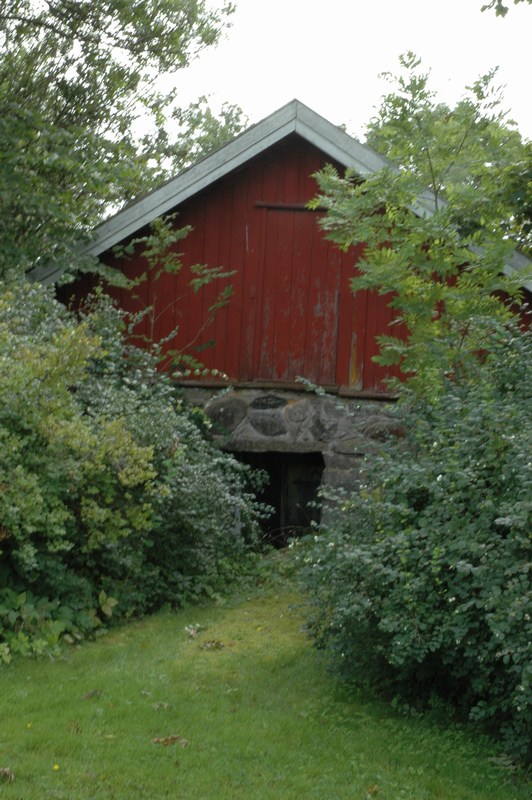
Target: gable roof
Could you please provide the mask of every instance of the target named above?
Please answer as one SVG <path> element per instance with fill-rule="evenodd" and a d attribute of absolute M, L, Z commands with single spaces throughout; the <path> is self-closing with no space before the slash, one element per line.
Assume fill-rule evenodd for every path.
<path fill-rule="evenodd" d="M 137 232 L 155 219 L 166 213 L 290 135 L 296 134 L 322 151 L 333 160 L 365 177 L 386 167 L 395 168 L 392 163 L 378 154 L 370 147 L 361 143 L 299 101 L 294 99 L 217 150 L 144 196 L 132 202 L 94 229 L 94 238 L 80 248 L 80 255 L 98 256 Z M 412 210 L 421 216 L 433 214 L 436 209 L 435 196 L 428 190 L 417 198 Z M 52 283 L 60 277 L 62 270 L 51 265 L 33 270 L 29 276 L 46 284 Z M 507 262 L 504 271 L 508 274 L 515 274 L 531 268 L 531 261 L 516 251 Z M 532 280 L 522 282 L 532 292 Z"/>

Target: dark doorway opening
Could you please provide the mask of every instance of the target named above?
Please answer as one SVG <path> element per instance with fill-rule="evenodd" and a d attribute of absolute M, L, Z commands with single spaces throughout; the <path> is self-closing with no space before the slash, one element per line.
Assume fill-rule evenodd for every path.
<path fill-rule="evenodd" d="M 319 522 L 320 514 L 318 503 L 318 492 L 321 482 L 324 465 L 323 457 L 320 452 L 300 453 L 272 452 L 259 453 L 253 452 L 234 453 L 241 460 L 254 468 L 264 470 L 269 476 L 269 483 L 261 492 L 258 499 L 274 509 L 272 515 L 262 523 L 264 540 L 276 547 L 285 547 L 289 539 L 307 533 L 313 522 Z"/>

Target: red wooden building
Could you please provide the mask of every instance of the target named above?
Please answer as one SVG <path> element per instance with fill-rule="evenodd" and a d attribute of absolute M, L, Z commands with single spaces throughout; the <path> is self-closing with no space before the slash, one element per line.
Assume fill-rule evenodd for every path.
<path fill-rule="evenodd" d="M 353 167 L 363 175 L 383 166 L 383 159 L 295 100 L 141 200 L 127 207 L 98 228 L 89 252 L 112 262 L 111 247 L 145 233 L 150 222 L 160 215 L 177 212 L 176 226 L 192 226 L 192 231 L 179 245 L 185 267 L 178 276 L 164 275 L 156 285 L 150 278 L 135 290 L 116 293 L 122 308 L 136 310 L 153 304 L 156 323 L 152 332 L 156 340 L 164 339 L 176 327 L 178 336 L 166 347 L 188 350 L 206 366 L 225 372 L 232 384 L 293 386 L 300 376 L 333 390 L 370 394 L 385 392 L 384 380 L 390 373 L 371 361 L 377 351 L 375 335 L 390 332 L 391 313 L 388 297 L 366 292 L 352 293 L 349 285 L 361 248 L 343 253 L 323 236 L 318 223 L 321 214 L 306 208 L 318 189 L 313 174 L 329 162 L 338 168 Z M 194 264 L 222 267 L 235 273 L 224 281 L 232 286 L 233 297 L 208 326 L 202 328 L 222 284 L 217 280 L 196 294 L 186 288 Z M 146 261 L 138 254 L 120 266 L 128 276 L 135 277 L 146 271 Z"/>
<path fill-rule="evenodd" d="M 293 101 L 139 201 L 134 202 L 98 228 L 89 252 L 112 262 L 111 247 L 145 233 L 150 222 L 161 215 L 177 212 L 176 226 L 191 226 L 192 232 L 178 245 L 183 254 L 184 270 L 177 276 L 164 275 L 156 285 L 151 277 L 133 292 L 123 291 L 116 296 L 123 308 L 133 311 L 153 305 L 156 322 L 148 336 L 162 341 L 175 328 L 178 334 L 166 347 L 194 353 L 205 366 L 225 373 L 234 385 L 291 387 L 300 376 L 337 392 L 370 395 L 385 393 L 385 381 L 391 370 L 378 367 L 372 360 L 377 351 L 376 335 L 391 332 L 392 314 L 388 297 L 363 291 L 354 295 L 349 287 L 362 247 L 343 253 L 325 238 L 318 224 L 320 214 L 306 208 L 318 189 L 312 175 L 328 163 L 356 170 L 362 177 L 386 165 L 381 157 L 300 103 Z M 225 282 L 233 287 L 233 297 L 209 325 L 203 325 L 222 285 L 217 280 L 196 294 L 187 289 L 191 267 L 198 263 L 235 272 Z M 130 278 L 146 272 L 146 261 L 138 254 L 119 265 Z M 419 213 L 432 213 L 431 197 L 419 199 Z"/>
<path fill-rule="evenodd" d="M 389 297 L 367 292 L 352 293 L 350 285 L 362 247 L 343 253 L 326 239 L 319 227 L 320 213 L 306 208 L 318 189 L 313 175 L 327 163 L 356 171 L 362 178 L 388 164 L 379 155 L 295 100 L 159 188 L 123 209 L 96 229 L 94 239 L 85 251 L 122 268 L 130 278 L 145 273 L 147 266 L 138 249 L 132 258 L 115 260 L 111 248 L 146 234 L 152 221 L 166 214 L 177 214 L 175 225 L 193 227 L 189 235 L 179 243 L 184 268 L 178 276 L 165 275 L 156 283 L 151 276 L 135 290 L 115 293 L 123 308 L 136 311 L 152 305 L 155 323 L 148 336 L 159 342 L 177 328 L 177 336 L 165 346 L 194 354 L 208 367 L 225 373 L 230 381 L 208 377 L 197 390 L 191 377 L 185 381 L 194 401 L 201 403 L 224 434 L 224 445 L 271 473 L 273 495 L 267 498 L 278 510 L 275 524 L 279 527 L 304 525 L 306 504 L 320 484 L 354 486 L 361 458 L 396 426 L 386 402 L 386 379 L 391 373 L 372 362 L 377 351 L 376 336 L 389 332 L 392 319 Z M 221 286 L 219 280 L 194 293 L 188 287 L 190 268 L 199 263 L 233 272 L 224 282 L 233 286 L 233 296 L 210 324 L 204 325 Z M 339 402 L 297 391 L 300 376 L 343 396 L 347 414 L 339 410 Z M 419 199 L 414 211 L 431 215 L 435 205 L 429 193 Z M 511 271 L 528 267 L 529 261 L 517 253 L 505 267 Z M 52 269 L 36 277 L 51 283 L 57 275 Z M 235 387 L 231 393 L 217 394 L 216 387 L 229 385 Z"/>

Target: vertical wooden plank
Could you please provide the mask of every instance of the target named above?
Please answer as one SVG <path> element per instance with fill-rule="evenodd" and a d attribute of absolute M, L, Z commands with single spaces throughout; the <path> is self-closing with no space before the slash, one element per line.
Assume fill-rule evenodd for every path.
<path fill-rule="evenodd" d="M 195 294 L 190 287 L 190 281 L 192 277 L 190 267 L 203 261 L 203 245 L 205 214 L 204 215 L 205 203 L 196 197 L 183 214 L 182 222 L 192 226 L 192 230 L 188 237 L 183 259 L 184 268 L 176 279 L 175 307 L 174 324 L 179 327 L 176 339 L 177 349 L 188 355 L 196 355 L 192 349 L 197 340 L 198 333 L 202 318 L 202 302 L 201 295 Z"/>
<path fill-rule="evenodd" d="M 224 368 L 229 380 L 233 381 L 241 375 L 245 376 L 245 356 L 246 350 L 242 346 L 241 324 L 244 316 L 244 299 L 243 290 L 245 278 L 245 263 L 246 239 L 245 234 L 247 215 L 247 211 L 245 207 L 245 194 L 240 185 L 235 189 L 235 185 L 232 180 L 228 187 L 228 198 L 227 202 L 230 222 L 229 237 L 226 243 L 227 251 L 227 266 L 236 273 L 230 278 L 230 283 L 233 288 L 233 293 L 226 311 L 227 323 L 227 338 L 224 348 L 226 352 L 225 364 Z"/>
<path fill-rule="evenodd" d="M 147 324 L 152 326 L 152 333 L 154 342 L 158 343 L 170 336 L 175 327 L 176 303 L 176 278 L 174 274 L 163 272 L 157 281 L 151 280 L 151 300 L 153 307 Z M 174 245 L 172 249 L 174 253 L 181 253 L 188 243 L 185 239 Z M 183 228 L 183 222 L 178 215 L 173 223 L 176 229 Z M 172 339 L 162 347 L 165 353 L 172 349 Z"/>
<path fill-rule="evenodd" d="M 336 354 L 338 346 L 339 309 L 341 275 L 341 254 L 333 244 L 327 241 L 325 247 L 323 263 L 324 277 L 323 287 L 321 323 L 320 361 L 318 379 L 321 384 L 332 385 L 336 383 Z"/>
<path fill-rule="evenodd" d="M 254 377 L 261 379 L 273 379 L 274 320 L 275 306 L 275 295 L 277 272 L 276 266 L 278 242 L 278 233 L 272 213 L 267 209 L 263 209 L 261 215 L 261 247 L 263 255 L 259 267 L 259 288 L 257 296 L 257 322 L 255 330 L 255 370 Z"/>
<path fill-rule="evenodd" d="M 364 387 L 365 373 L 366 321 L 367 303 L 367 295 L 366 291 L 353 292 L 351 286 L 351 280 L 357 274 L 356 265 L 363 252 L 363 245 L 358 245 L 341 254 L 341 274 L 336 374 L 338 385 L 360 390 Z"/>
<path fill-rule="evenodd" d="M 274 375 L 273 368 L 275 294 L 277 271 L 274 267 L 276 261 L 278 241 L 276 226 L 271 224 L 269 209 L 260 209 L 260 238 L 257 255 L 258 277 L 255 335 L 254 362 L 254 377 L 261 379 L 272 379 Z M 277 202 L 279 198 L 279 185 L 280 171 L 279 164 L 270 157 L 263 165 L 262 176 L 262 183 L 260 189 L 262 196 L 266 202 Z M 255 195 L 254 202 L 261 197 Z"/>
<path fill-rule="evenodd" d="M 218 266 L 222 267 L 224 272 L 232 271 L 235 267 L 231 262 L 232 223 L 233 218 L 232 201 L 232 185 L 225 185 L 223 192 L 220 196 L 220 223 L 218 235 Z M 231 329 L 230 320 L 234 296 L 228 302 L 217 315 L 216 326 L 217 355 L 214 365 L 218 369 L 218 361 L 220 358 L 221 369 L 228 374 L 231 355 L 238 346 L 238 341 L 230 335 Z M 218 281 L 217 296 L 221 290 L 231 286 L 234 293 L 236 290 L 235 284 L 239 279 L 239 274 L 237 270 L 234 275 L 228 278 L 224 278 Z"/>
<path fill-rule="evenodd" d="M 200 292 L 202 302 L 200 326 L 203 330 L 197 341 L 196 355 L 209 370 L 215 368 L 226 371 L 226 354 L 229 344 L 226 339 L 226 330 L 227 308 L 221 309 L 214 317 L 211 310 L 223 286 L 228 284 L 228 279 L 215 279 L 203 286 Z M 226 266 L 223 262 L 227 253 L 227 246 L 224 253 L 225 233 L 224 229 L 229 226 L 227 188 L 218 185 L 210 192 L 206 205 L 203 238 L 203 263 L 208 269 Z"/>
<path fill-rule="evenodd" d="M 305 270 L 305 265 L 297 263 L 294 250 L 295 231 L 305 226 L 304 212 L 287 211 L 273 211 L 278 227 L 278 240 L 279 244 L 276 265 L 277 277 L 275 311 L 274 354 L 274 376 L 276 380 L 294 381 L 295 377 L 293 363 L 295 355 L 295 342 L 289 337 L 293 319 L 297 317 L 297 309 L 293 301 L 294 272 L 299 269 Z M 300 161 L 298 149 L 292 144 L 285 152 L 282 167 L 282 176 L 280 200 L 287 204 L 298 203 Z"/>
<path fill-rule="evenodd" d="M 311 243 L 310 262 L 306 270 L 308 277 L 306 336 L 304 377 L 313 382 L 319 383 L 320 379 L 319 372 L 322 348 L 322 312 L 324 272 L 324 264 L 326 260 L 326 245 L 320 232 L 316 229 L 315 225 L 310 225 Z"/>
<path fill-rule="evenodd" d="M 309 223 L 308 217 L 313 215 L 300 213 L 295 216 L 295 223 L 293 235 L 293 265 L 291 283 L 291 306 L 290 325 L 288 333 L 288 340 L 290 344 L 290 357 L 289 372 L 292 381 L 300 377 L 305 377 L 305 354 L 307 347 L 307 323 L 310 313 L 308 301 L 309 297 L 309 269 L 312 257 L 312 227 Z"/>
<path fill-rule="evenodd" d="M 238 341 L 235 345 L 236 364 L 233 373 L 241 380 L 250 380 L 254 377 L 255 359 L 255 326 L 258 310 L 258 243 L 260 239 L 260 216 L 253 206 L 254 191 L 249 169 L 235 185 L 233 189 L 233 209 L 235 216 L 233 224 L 234 237 L 232 244 L 233 261 L 241 264 L 241 296 L 237 305 L 240 315 L 239 321 L 235 323 L 235 332 L 238 331 Z"/>
<path fill-rule="evenodd" d="M 242 360 L 245 366 L 245 374 L 240 367 L 239 375 L 247 380 L 255 379 L 259 373 L 262 315 L 263 271 L 265 232 L 265 211 L 255 207 L 256 200 L 263 196 L 264 173 L 269 159 L 262 157 L 249 167 L 247 174 L 246 195 L 245 248 L 245 259 L 243 297 L 243 314 L 240 353 L 245 347 L 246 359 Z"/>
<path fill-rule="evenodd" d="M 353 270 L 351 264 L 350 254 L 345 253 L 341 255 L 340 267 L 341 279 L 339 295 L 337 343 L 336 350 L 336 383 L 340 386 L 350 386 L 350 367 L 352 358 L 353 344 L 359 351 L 360 343 L 354 337 L 354 310 L 353 297 L 349 283 Z"/>
<path fill-rule="evenodd" d="M 277 246 L 275 256 L 275 262 L 271 266 L 275 279 L 273 290 L 273 346 L 272 350 L 273 362 L 273 373 L 272 377 L 276 380 L 294 380 L 290 370 L 293 350 L 293 343 L 290 338 L 291 315 L 296 311 L 292 308 L 293 258 L 294 217 L 302 215 L 289 211 L 272 211 L 268 213 L 269 225 L 274 225 L 276 229 Z"/>
<path fill-rule="evenodd" d="M 225 272 L 231 271 L 232 267 L 230 253 L 232 230 L 232 189 L 231 185 L 225 185 L 223 192 L 220 196 L 220 222 L 218 234 L 218 265 Z M 218 360 L 220 360 L 221 368 L 224 372 L 228 373 L 229 354 L 235 348 L 236 344 L 229 336 L 229 317 L 231 309 L 231 299 L 228 304 L 224 306 L 218 314 L 216 320 L 216 356 L 214 366 L 218 368 Z M 217 287 L 217 297 L 222 289 L 232 286 L 234 292 L 234 281 L 239 276 L 235 275 L 229 278 L 219 279 Z"/>

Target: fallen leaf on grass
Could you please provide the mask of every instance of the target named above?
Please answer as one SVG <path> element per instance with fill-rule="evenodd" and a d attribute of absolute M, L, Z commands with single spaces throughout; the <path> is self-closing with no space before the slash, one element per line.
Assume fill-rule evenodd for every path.
<path fill-rule="evenodd" d="M 200 648 L 204 650 L 214 650 L 221 649 L 225 647 L 224 643 L 218 640 L 209 640 L 200 645 Z"/>
<path fill-rule="evenodd" d="M 152 743 L 157 744 L 162 744 L 163 746 L 167 746 L 171 744 L 178 744 L 184 748 L 189 745 L 189 741 L 180 736 L 176 735 L 172 735 L 164 737 L 157 737 L 152 739 Z"/>
<path fill-rule="evenodd" d="M 103 691 L 98 689 L 95 689 L 84 694 L 81 699 L 84 700 L 100 697 L 103 693 Z"/>
<path fill-rule="evenodd" d="M 5 779 L 8 783 L 14 781 L 15 776 L 12 770 L 8 768 L 0 768 L 0 777 Z"/>

